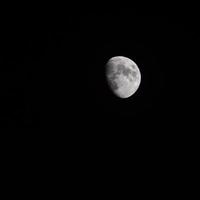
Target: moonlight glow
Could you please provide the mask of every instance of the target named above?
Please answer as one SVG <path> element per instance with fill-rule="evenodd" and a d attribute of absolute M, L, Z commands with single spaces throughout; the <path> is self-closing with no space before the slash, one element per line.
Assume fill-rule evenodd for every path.
<path fill-rule="evenodd" d="M 137 90 L 139 87 L 141 80 L 141 74 L 138 67 L 135 62 L 126 57 L 120 56 L 119 56 L 109 59 L 106 65 L 106 75 L 108 82 L 109 85 L 114 94 L 121 98 L 127 98 L 134 94 Z"/>

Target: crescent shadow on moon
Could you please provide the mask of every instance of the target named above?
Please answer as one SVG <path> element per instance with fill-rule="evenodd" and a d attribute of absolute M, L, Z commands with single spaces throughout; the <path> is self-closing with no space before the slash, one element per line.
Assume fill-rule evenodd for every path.
<path fill-rule="evenodd" d="M 141 79 L 141 75 L 139 69 L 136 64 L 131 60 L 129 58 L 121 57 L 113 57 L 108 61 L 106 65 L 107 69 L 106 74 L 108 80 L 109 86 L 114 94 L 122 98 L 127 98 L 131 96 L 137 91 L 140 84 Z"/>

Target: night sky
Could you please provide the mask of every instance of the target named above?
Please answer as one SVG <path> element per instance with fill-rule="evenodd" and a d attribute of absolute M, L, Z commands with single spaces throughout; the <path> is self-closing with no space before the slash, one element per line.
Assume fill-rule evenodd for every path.
<path fill-rule="evenodd" d="M 0 13 L 0 88 L 0 121 L 1 135 L 8 139 L 1 139 L 1 161 L 3 186 L 8 188 L 6 195 L 37 195 L 37 191 L 44 192 L 45 196 L 54 192 L 57 200 L 59 195 L 69 196 L 71 191 L 73 196 L 104 196 L 110 191 L 110 198 L 122 192 L 122 200 L 126 194 L 133 197 L 140 196 L 172 196 L 170 192 L 177 192 L 177 196 L 184 195 L 186 190 L 197 188 L 197 174 L 195 168 L 199 170 L 198 162 L 199 142 L 198 136 L 199 98 L 199 42 L 200 36 L 198 28 L 199 24 L 199 18 L 186 12 L 180 13 L 168 11 L 157 14 L 149 7 L 150 15 L 143 10 L 135 13 L 134 6 L 124 7 L 120 5 L 119 9 L 110 9 L 106 7 L 99 11 L 92 9 L 87 11 L 76 1 L 75 9 L 65 6 L 58 5 L 58 10 L 56 10 L 54 1 L 51 10 L 49 1 L 44 7 L 35 3 L 37 9 L 23 4 L 21 8 L 22 12 L 14 6 L 13 11 L 10 4 L 5 14 Z M 126 99 L 120 99 L 109 90 L 105 75 L 105 65 L 112 56 L 124 56 L 133 60 L 139 67 L 141 74 L 141 85 L 134 95 Z M 26 129 L 24 134 L 21 130 L 13 130 L 8 134 L 3 134 L 3 128 L 36 128 L 33 134 Z M 191 200 L 192 190 L 189 194 Z"/>
<path fill-rule="evenodd" d="M 197 80 L 193 77 L 197 68 L 197 49 L 199 42 L 199 36 L 197 31 L 195 18 L 167 15 L 139 15 L 129 12 L 117 12 L 106 11 L 99 13 L 92 12 L 68 15 L 64 13 L 58 17 L 34 19 L 12 20 L 10 24 L 6 23 L 1 40 L 1 75 L 1 110 L 0 119 L 2 127 L 47 127 L 56 126 L 63 127 L 70 126 L 75 123 L 91 130 L 101 128 L 108 127 L 116 129 L 126 127 L 132 135 L 133 128 L 139 130 L 143 127 L 149 126 L 149 130 L 155 129 L 161 131 L 160 127 L 166 128 L 177 127 L 181 120 L 185 121 L 192 112 L 196 99 L 196 91 Z M 106 84 L 104 66 L 111 56 L 126 56 L 136 62 L 141 72 L 142 78 L 140 87 L 134 95 L 126 99 L 121 99 L 113 95 Z"/>

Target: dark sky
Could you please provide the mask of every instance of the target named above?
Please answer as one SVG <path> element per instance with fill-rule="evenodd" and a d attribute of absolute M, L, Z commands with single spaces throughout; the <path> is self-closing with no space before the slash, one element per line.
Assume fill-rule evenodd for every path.
<path fill-rule="evenodd" d="M 106 123 L 110 120 L 113 124 L 123 124 L 127 129 L 132 131 L 131 125 L 139 129 L 144 126 L 150 126 L 150 130 L 166 128 L 179 127 L 183 121 L 187 121 L 188 117 L 192 115 L 193 108 L 197 89 L 197 85 L 195 77 L 196 65 L 198 56 L 197 51 L 199 40 L 197 29 L 195 25 L 195 18 L 186 18 L 179 16 L 161 15 L 157 16 L 149 15 L 134 15 L 131 13 L 117 13 L 105 12 L 105 13 L 93 15 L 88 14 L 80 18 L 80 30 L 81 50 L 86 61 L 84 65 L 88 70 L 88 84 L 89 90 L 87 90 L 86 101 L 88 112 L 98 121 L 98 125 Z M 103 66 L 109 58 L 117 55 L 121 55 L 126 56 L 134 60 L 140 68 L 142 75 L 142 80 L 141 85 L 137 93 L 130 98 L 126 99 L 118 99 L 110 94 L 105 85 Z"/>
<path fill-rule="evenodd" d="M 52 195 L 55 190 L 57 195 L 63 190 L 66 196 L 73 190 L 73 195 L 100 195 L 109 192 L 113 195 L 123 191 L 123 196 L 129 192 L 136 197 L 138 191 L 139 195 L 165 195 L 177 192 L 179 197 L 191 188 L 190 197 L 196 187 L 191 184 L 196 182 L 195 168 L 199 168 L 197 162 L 199 146 L 198 132 L 199 98 L 199 43 L 198 18 L 186 12 L 182 14 L 167 10 L 166 14 L 154 14 L 153 9 L 147 8 L 152 14 L 148 14 L 143 10 L 137 14 L 132 7 L 118 10 L 105 8 L 98 12 L 94 10 L 87 11 L 77 3 L 76 9 L 69 9 L 68 5 L 63 6 L 59 5 L 59 9 L 55 12 L 53 1 L 53 8 L 49 9 L 50 2 L 42 9 L 42 5 L 34 4 L 42 11 L 26 5 L 21 6 L 22 12 L 14 6 L 12 12 L 9 4 L 9 10 L 2 14 L 0 26 L 0 128 L 36 128 L 33 134 L 26 130 L 25 134 L 17 130 L 11 130 L 10 134 L 5 134 L 1 130 L 1 136 L 5 136 L 9 139 L 1 139 L 1 156 L 5 186 L 17 188 L 17 194 L 36 194 L 37 191 Z M 109 58 L 120 55 L 125 56 L 135 61 L 140 69 L 142 77 L 140 88 L 134 95 L 127 99 L 119 99 L 111 93 L 106 84 L 104 67 Z M 81 13 L 77 10 L 79 6 Z"/>
<path fill-rule="evenodd" d="M 1 40 L 1 113 L 0 118 L 2 127 L 32 127 L 55 126 L 65 126 L 69 124 L 77 123 L 89 129 L 94 126 L 101 128 L 105 126 L 111 127 L 116 126 L 125 127 L 132 132 L 132 126 L 139 129 L 144 126 L 150 126 L 150 130 L 158 127 L 160 123 L 165 127 L 171 127 L 191 116 L 197 92 L 197 81 L 194 77 L 197 69 L 197 49 L 199 42 L 199 37 L 196 26 L 196 18 L 189 18 L 185 16 L 155 15 L 138 15 L 131 12 L 117 12 L 105 11 L 100 13 L 90 12 L 71 15 L 64 14 L 60 17 L 34 19 L 12 20 L 11 24 L 6 23 Z M 111 94 L 106 84 L 104 69 L 105 64 L 110 57 L 118 55 L 126 56 L 135 61 L 139 67 L 142 75 L 141 85 L 136 94 L 127 99 L 120 99 Z"/>

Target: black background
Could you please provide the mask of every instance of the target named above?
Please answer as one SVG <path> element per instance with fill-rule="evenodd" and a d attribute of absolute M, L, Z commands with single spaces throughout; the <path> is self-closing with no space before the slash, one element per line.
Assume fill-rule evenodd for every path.
<path fill-rule="evenodd" d="M 95 10 L 82 12 L 75 10 L 70 11 L 65 6 L 62 10 L 46 9 L 39 11 L 30 12 L 27 8 L 25 13 L 18 10 L 14 12 L 10 10 L 2 15 L 0 46 L 0 128 L 38 128 L 35 134 L 13 132 L 9 135 L 8 144 L 2 151 L 9 164 L 5 167 L 13 171 L 13 166 L 20 169 L 32 175 L 31 179 L 44 179 L 50 182 L 58 176 L 51 174 L 56 171 L 59 177 L 67 175 L 72 175 L 71 187 L 76 184 L 76 180 L 81 179 L 80 185 L 86 185 L 87 181 L 95 182 L 97 180 L 104 185 L 121 182 L 129 184 L 128 190 L 134 188 L 129 183 L 133 181 L 140 190 L 145 186 L 159 188 L 159 183 L 163 181 L 177 189 L 176 181 L 183 181 L 188 178 L 185 172 L 191 165 L 192 171 L 196 165 L 195 153 L 199 147 L 194 143 L 198 142 L 198 95 L 199 41 L 198 18 L 187 13 L 147 14 L 143 12 L 136 14 L 132 7 L 124 9 L 104 9 L 99 12 Z M 140 69 L 142 78 L 140 87 L 134 95 L 126 99 L 121 99 L 113 95 L 109 90 L 106 84 L 104 67 L 109 58 L 118 55 L 126 56 L 135 61 Z M 154 187 L 153 182 L 157 183 Z"/>
<path fill-rule="evenodd" d="M 131 9 L 108 10 L 98 12 L 93 11 L 83 12 L 40 12 L 36 14 L 22 13 L 8 14 L 2 18 L 1 37 L 1 105 L 0 119 L 1 127 L 19 127 L 58 128 L 78 133 L 83 138 L 82 132 L 86 132 L 88 137 L 113 138 L 131 139 L 143 136 L 146 140 L 158 140 L 158 138 L 173 140 L 189 137 L 187 133 L 193 131 L 196 120 L 198 93 L 198 56 L 199 34 L 197 26 L 199 20 L 194 16 L 171 14 L 150 14 L 136 13 Z M 113 95 L 109 90 L 106 83 L 104 67 L 109 58 L 119 55 L 126 56 L 136 62 L 140 69 L 142 77 L 140 88 L 131 98 L 121 99 Z"/>
<path fill-rule="evenodd" d="M 56 17 L 46 16 L 24 18 L 19 16 L 9 19 L 2 25 L 1 50 L 1 127 L 38 127 L 65 126 L 69 123 L 80 123 L 89 128 L 93 126 L 100 127 L 124 126 L 131 131 L 135 128 L 140 128 L 147 125 L 160 128 L 160 123 L 165 127 L 179 126 L 180 120 L 184 121 L 194 115 L 194 102 L 197 98 L 196 82 L 195 75 L 198 70 L 197 63 L 199 38 L 196 25 L 196 18 L 177 15 L 145 15 L 122 11 L 116 12 L 106 11 L 98 13 L 92 12 L 71 14 L 65 13 Z M 105 64 L 110 57 L 118 55 L 126 56 L 135 61 L 141 70 L 142 78 L 141 86 L 135 95 L 127 99 L 120 99 L 111 94 L 106 84 L 104 69 Z"/>

